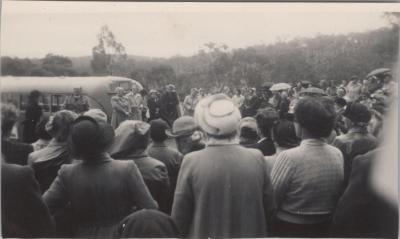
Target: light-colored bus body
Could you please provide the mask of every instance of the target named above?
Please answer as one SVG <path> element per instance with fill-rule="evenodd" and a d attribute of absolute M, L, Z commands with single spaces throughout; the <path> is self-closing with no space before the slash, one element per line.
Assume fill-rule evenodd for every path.
<path fill-rule="evenodd" d="M 112 111 L 111 103 L 110 101 L 116 87 L 122 87 L 126 90 L 129 90 L 133 84 L 139 84 L 138 82 L 128 78 L 112 76 L 98 77 L 26 77 L 4 76 L 0 78 L 1 101 L 14 104 L 20 112 L 20 116 L 13 133 L 17 137 L 22 135 L 22 126 L 21 122 L 23 122 L 29 93 L 33 90 L 39 90 L 42 94 L 38 102 L 42 107 L 44 114 L 51 114 L 61 109 L 66 98 L 70 96 L 73 92 L 74 88 L 81 88 L 83 94 L 89 99 L 89 108 L 97 108 L 103 110 L 107 115 L 110 122 Z"/>
<path fill-rule="evenodd" d="M 137 82 L 128 78 L 112 76 L 100 77 L 23 77 L 5 76 L 0 78 L 1 80 L 1 94 L 2 102 L 10 102 L 16 105 L 21 112 L 24 112 L 26 105 L 28 95 L 33 90 L 39 90 L 42 94 L 40 102 L 45 112 L 53 113 L 61 109 L 61 105 L 63 104 L 66 98 L 72 94 L 74 88 L 81 88 L 84 95 L 86 95 L 89 100 L 90 108 L 97 108 L 103 110 L 110 118 L 112 111 L 110 99 L 113 94 L 116 87 L 119 86 L 127 90 L 131 88 L 132 84 L 140 84 Z"/>

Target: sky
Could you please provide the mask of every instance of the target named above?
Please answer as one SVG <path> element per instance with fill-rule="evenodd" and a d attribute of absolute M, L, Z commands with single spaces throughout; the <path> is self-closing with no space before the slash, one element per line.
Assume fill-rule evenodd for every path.
<path fill-rule="evenodd" d="M 387 22 L 381 15 L 386 11 L 400 11 L 399 6 L 392 4 L 373 4 L 369 3 L 357 4 L 334 4 L 264 3 L 179 3 L 99 2 L 48 2 L 2 1 L 1 30 L 1 55 L 5 56 L 37 58 L 43 57 L 48 53 L 58 54 L 71 57 L 92 55 L 92 49 L 98 42 L 96 36 L 99 32 L 102 25 L 108 25 L 118 41 L 124 45 L 128 54 L 153 57 L 170 57 L 176 55 L 188 56 L 196 53 L 205 43 L 213 42 L 227 45 L 231 48 L 241 48 L 261 44 L 270 44 L 279 40 L 288 40 L 298 37 L 313 37 L 319 34 L 344 34 L 352 32 L 363 32 L 387 26 Z"/>

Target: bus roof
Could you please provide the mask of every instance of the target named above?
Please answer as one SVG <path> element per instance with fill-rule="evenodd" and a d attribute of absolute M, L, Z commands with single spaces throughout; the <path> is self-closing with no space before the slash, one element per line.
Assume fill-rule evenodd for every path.
<path fill-rule="evenodd" d="M 2 76 L 0 79 L 1 88 L 1 92 L 15 92 L 28 93 L 33 90 L 36 89 L 43 92 L 48 92 L 61 93 L 72 92 L 74 88 L 82 87 L 85 91 L 90 90 L 96 88 L 100 85 L 107 85 L 114 82 L 126 82 L 135 83 L 141 85 L 136 81 L 128 78 L 115 76 L 99 76 L 77 77 L 29 77 L 7 76 Z"/>

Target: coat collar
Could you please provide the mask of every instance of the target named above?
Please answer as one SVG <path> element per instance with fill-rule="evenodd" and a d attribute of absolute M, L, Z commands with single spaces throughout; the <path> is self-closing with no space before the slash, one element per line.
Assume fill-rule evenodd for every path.
<path fill-rule="evenodd" d="M 300 145 L 304 145 L 319 146 L 326 144 L 325 140 L 323 139 L 305 139 L 301 141 Z"/>

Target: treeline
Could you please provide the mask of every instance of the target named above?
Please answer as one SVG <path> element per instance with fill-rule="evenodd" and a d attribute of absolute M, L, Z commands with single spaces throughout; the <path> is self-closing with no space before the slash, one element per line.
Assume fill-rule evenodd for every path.
<path fill-rule="evenodd" d="M 170 82 L 178 85 L 186 91 L 193 87 L 200 87 L 209 88 L 213 86 L 227 85 L 231 86 L 245 83 L 254 86 L 260 86 L 264 81 L 279 82 L 293 82 L 299 80 L 308 80 L 315 83 L 323 79 L 329 80 L 340 81 L 355 75 L 362 77 L 372 70 L 379 67 L 387 67 L 391 68 L 396 61 L 398 56 L 399 32 L 398 27 L 391 27 L 363 33 L 354 33 L 346 35 L 323 35 L 313 38 L 301 38 L 286 42 L 279 42 L 268 46 L 262 45 L 239 49 L 230 50 L 224 45 L 219 45 L 212 43 L 208 44 L 197 54 L 191 57 L 175 57 L 146 64 L 136 65 L 130 77 L 137 79 L 145 84 L 155 87 Z"/>
<path fill-rule="evenodd" d="M 7 57 L 1 57 L 1 71 L 2 75 L 23 76 L 84 76 L 89 74 L 86 72 L 80 72 L 73 68 L 73 64 L 70 58 L 63 56 L 48 53 L 44 58 L 40 59 L 32 59 L 24 58 L 26 59 Z"/>
<path fill-rule="evenodd" d="M 25 59 L 2 57 L 1 67 L 3 75 L 30 76 L 51 76 L 98 75 L 115 75 L 129 77 L 139 81 L 147 88 L 154 88 L 159 89 L 169 83 L 175 84 L 181 92 L 188 92 L 191 87 L 202 87 L 207 89 L 224 85 L 233 86 L 240 84 L 246 84 L 258 87 L 265 81 L 278 82 L 291 82 L 299 80 L 308 80 L 315 83 L 323 79 L 338 81 L 356 75 L 362 77 L 372 70 L 379 67 L 392 67 L 398 58 L 399 26 L 393 23 L 391 26 L 363 33 L 354 33 L 343 35 L 322 35 L 312 38 L 301 38 L 269 45 L 261 45 L 238 49 L 231 49 L 226 45 L 222 44 L 208 43 L 195 55 L 188 57 L 179 56 L 168 58 L 133 58 L 125 53 L 115 53 L 105 54 L 103 50 L 98 50 L 104 46 L 100 44 L 93 48 L 93 57 L 79 58 L 79 63 L 74 63 L 75 58 L 71 58 L 50 54 L 42 59 Z M 112 36 L 111 40 L 114 41 L 114 37 L 109 29 L 102 29 Z M 100 43 L 105 40 L 99 38 Z M 113 44 L 123 49 L 120 45 Z"/>

